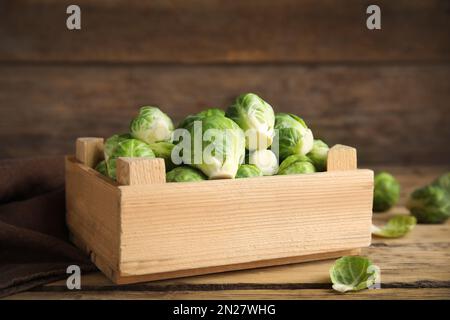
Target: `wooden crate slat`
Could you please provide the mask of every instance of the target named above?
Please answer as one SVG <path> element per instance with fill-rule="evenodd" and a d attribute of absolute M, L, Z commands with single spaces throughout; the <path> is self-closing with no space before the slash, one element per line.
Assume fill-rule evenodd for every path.
<path fill-rule="evenodd" d="M 370 245 L 370 233 L 372 201 L 372 170 L 355 170 L 298 175 L 265 177 L 244 179 L 165 184 L 155 188 L 151 186 L 137 186 L 121 187 L 122 205 L 121 272 L 142 274 L 221 265 L 280 258 L 363 247 Z"/>

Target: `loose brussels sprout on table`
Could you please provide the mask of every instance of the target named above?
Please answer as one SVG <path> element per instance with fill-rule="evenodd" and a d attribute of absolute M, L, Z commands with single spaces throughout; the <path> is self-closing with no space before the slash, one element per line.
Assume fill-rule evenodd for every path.
<path fill-rule="evenodd" d="M 228 108 L 226 115 L 238 124 L 246 134 L 246 148 L 249 150 L 261 150 L 266 149 L 273 143 L 275 115 L 271 106 L 257 95 L 252 93 L 247 93 L 239 96 L 233 105 Z"/>
<path fill-rule="evenodd" d="M 130 126 L 130 130 L 131 134 L 134 138 L 139 139 L 147 143 L 164 142 L 162 141 L 169 142 L 172 140 L 172 134 L 174 127 L 171 119 L 157 107 L 146 106 L 141 108 L 139 113 L 137 117 L 132 120 Z"/>
<path fill-rule="evenodd" d="M 410 211 L 412 215 L 416 217 L 419 223 L 436 224 L 445 222 L 450 216 L 450 194 L 444 189 L 435 185 L 429 185 L 416 190 L 410 195 L 410 199 L 407 203 L 407 207 Z"/>
<path fill-rule="evenodd" d="M 208 116 L 203 116 L 199 122 L 193 121 L 189 121 L 184 128 L 190 133 L 191 144 L 191 154 L 190 165 L 200 170 L 211 179 L 234 178 L 239 166 L 244 159 L 245 151 L 245 142 L 244 135 L 240 127 L 232 120 L 221 115 L 210 115 Z M 200 139 L 201 143 L 201 148 L 197 151 L 202 153 L 196 155 L 196 139 Z M 210 135 L 209 138 L 202 138 L 208 131 Z"/>
<path fill-rule="evenodd" d="M 191 167 L 187 166 L 181 166 L 173 169 L 166 174 L 166 181 L 169 182 L 189 182 L 206 180 L 208 178 L 201 172 Z"/>
<path fill-rule="evenodd" d="M 399 198 L 400 192 L 400 186 L 397 180 L 390 174 L 386 172 L 381 172 L 376 174 L 374 178 L 374 187 L 373 210 L 375 212 L 383 212 L 388 210 L 396 204 Z"/>
<path fill-rule="evenodd" d="M 139 157 L 156 158 L 154 153 L 148 144 L 137 139 L 124 139 L 118 143 L 114 150 L 110 156 L 106 163 L 108 170 L 109 176 L 114 179 L 116 179 L 116 162 L 117 158 L 122 157 Z"/>
<path fill-rule="evenodd" d="M 318 140 L 314 140 L 313 147 L 312 149 L 307 155 L 314 165 L 317 171 L 325 171 L 326 169 L 327 161 L 327 157 L 329 149 L 329 146 L 321 140 L 316 139 Z"/>
<path fill-rule="evenodd" d="M 303 174 L 306 173 L 312 173 L 316 172 L 315 168 L 311 160 L 307 156 L 301 155 L 291 155 L 284 160 L 280 165 L 278 172 L 278 175 Z"/>
<path fill-rule="evenodd" d="M 253 164 L 260 169 L 264 176 L 268 176 L 275 175 L 278 171 L 279 166 L 278 165 L 278 160 L 275 154 L 270 150 L 256 150 L 249 153 L 248 160 L 249 164 Z"/>
<path fill-rule="evenodd" d="M 313 136 L 312 131 L 308 128 L 303 120 L 296 115 L 284 113 L 277 113 L 275 116 L 275 129 L 278 140 L 279 148 L 279 156 L 281 160 L 287 158 L 288 156 L 297 154 L 302 155 L 308 154 L 313 149 Z"/>
<path fill-rule="evenodd" d="M 404 236 L 408 233 L 415 227 L 416 223 L 416 219 L 414 216 L 406 215 L 399 215 L 390 219 L 385 226 L 379 227 L 372 225 L 372 234 L 379 237 L 390 238 L 396 238 Z"/>
<path fill-rule="evenodd" d="M 240 165 L 236 175 L 235 178 L 245 178 L 254 177 L 263 176 L 263 174 L 261 170 L 256 166 L 251 164 L 242 164 L 244 165 Z"/>
<path fill-rule="evenodd" d="M 378 268 L 374 266 L 372 262 L 368 258 L 359 256 L 344 256 L 336 261 L 329 271 L 331 280 L 333 284 L 332 288 L 337 291 L 343 293 L 351 291 L 357 291 L 369 288 L 380 281 L 380 272 Z"/>
<path fill-rule="evenodd" d="M 449 193 L 450 193 L 450 173 L 447 173 L 439 177 L 432 182 L 432 185 L 439 187 L 445 190 Z"/>

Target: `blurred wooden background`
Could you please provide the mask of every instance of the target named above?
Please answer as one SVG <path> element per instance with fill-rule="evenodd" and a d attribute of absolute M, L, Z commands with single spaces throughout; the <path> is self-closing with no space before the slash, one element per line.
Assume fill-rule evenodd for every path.
<path fill-rule="evenodd" d="M 0 0 L 0 158 L 72 153 L 75 138 L 79 136 L 108 136 L 114 133 L 126 131 L 130 119 L 141 105 L 158 105 L 178 122 L 186 115 L 213 106 L 225 108 L 241 92 L 255 92 L 271 103 L 276 110 L 296 113 L 305 119 L 315 134 L 332 144 L 339 143 L 357 146 L 362 164 L 450 164 L 450 0 L 387 0 L 374 2 L 357 0 L 254 0 L 246 1 L 192 0 L 152 1 L 76 0 Z M 382 9 L 382 30 L 370 31 L 365 28 L 366 6 L 376 3 Z M 82 9 L 82 31 L 69 31 L 66 27 L 66 6 L 77 3 Z"/>

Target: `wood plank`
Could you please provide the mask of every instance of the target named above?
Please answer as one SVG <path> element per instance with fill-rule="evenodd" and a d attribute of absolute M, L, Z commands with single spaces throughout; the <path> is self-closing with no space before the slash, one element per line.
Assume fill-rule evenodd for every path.
<path fill-rule="evenodd" d="M 238 94 L 244 91 L 255 91 L 272 104 L 275 110 L 295 113 L 303 117 L 318 138 L 322 138 L 331 145 L 339 143 L 357 147 L 359 164 L 450 164 L 450 148 L 444 148 L 450 135 L 450 109 L 447 104 L 450 99 L 450 65 L 420 66 L 319 66 L 311 67 L 294 65 L 274 66 L 124 66 L 4 66 L 0 67 L 0 139 L 3 143 L 0 152 L 0 158 L 32 156 L 38 154 L 67 154 L 73 152 L 73 141 L 80 136 L 92 136 L 105 137 L 128 130 L 129 122 L 143 104 L 157 104 L 177 122 L 187 115 L 211 106 L 226 108 Z"/>
<path fill-rule="evenodd" d="M 177 300 L 187 300 L 234 299 L 285 300 L 303 299 L 308 300 L 374 300 L 391 299 L 395 300 L 399 299 L 404 300 L 410 299 L 415 300 L 440 299 L 450 300 L 450 288 L 433 288 L 411 289 L 381 289 L 377 290 L 367 290 L 354 293 L 338 294 L 329 289 L 280 290 L 231 290 L 209 291 L 187 291 L 165 292 L 141 291 L 99 291 L 87 292 L 83 291 L 45 292 L 35 292 L 31 291 L 17 294 L 4 298 L 8 300 L 39 299 L 74 299 L 78 300 L 89 299 L 106 299 L 110 300 L 125 299 L 141 300 L 146 299 Z"/>
<path fill-rule="evenodd" d="M 369 170 L 352 170 L 299 175 L 268 177 L 259 177 L 250 179 L 216 180 L 175 184 L 161 184 L 156 188 L 152 186 L 121 186 L 121 244 L 120 275 L 125 276 L 178 271 L 254 262 L 264 259 L 268 260 L 329 252 L 364 247 L 370 245 L 370 236 L 373 178 L 373 172 Z"/>
<path fill-rule="evenodd" d="M 256 0 L 244 1 L 198 0 L 193 3 L 180 0 L 168 1 L 103 1 L 77 0 L 82 12 L 82 30 L 70 31 L 65 27 L 66 9 L 72 2 L 68 0 L 50 0 L 42 1 L 17 0 L 1 2 L 0 10 L 0 61 L 77 61 L 138 62 L 181 62 L 190 63 L 237 62 L 398 61 L 450 61 L 450 6 L 447 0 L 418 0 L 376 1 L 382 10 L 382 30 L 370 31 L 366 28 L 366 9 L 371 1 L 348 0 L 344 6 L 333 0 L 282 0 L 275 2 L 268 0 Z"/>

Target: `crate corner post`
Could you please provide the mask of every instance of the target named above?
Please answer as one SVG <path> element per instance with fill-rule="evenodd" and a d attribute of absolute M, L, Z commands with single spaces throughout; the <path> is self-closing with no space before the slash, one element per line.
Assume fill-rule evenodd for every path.
<path fill-rule="evenodd" d="M 81 249 L 100 270 L 112 280 L 119 264 L 120 222 L 120 191 L 115 184 L 103 177 L 92 168 L 103 159 L 103 138 L 77 138 L 76 143 L 76 156 L 67 156 L 65 169 L 66 201 L 66 223 L 69 230 L 71 242 Z"/>
<path fill-rule="evenodd" d="M 95 137 L 81 137 L 76 140 L 76 158 L 78 161 L 91 168 L 95 167 L 96 164 L 102 160 L 103 160 L 104 140 L 103 138 Z"/>
<path fill-rule="evenodd" d="M 158 184 L 166 182 L 165 167 L 164 159 L 160 158 L 135 158 L 121 157 L 117 159 L 116 166 L 116 170 L 117 180 L 120 185 L 137 185 Z"/>
<path fill-rule="evenodd" d="M 327 171 L 334 171 L 353 170 L 357 170 L 357 152 L 355 148 L 343 145 L 338 144 L 332 147 L 331 147 L 328 153 L 327 162 Z"/>

